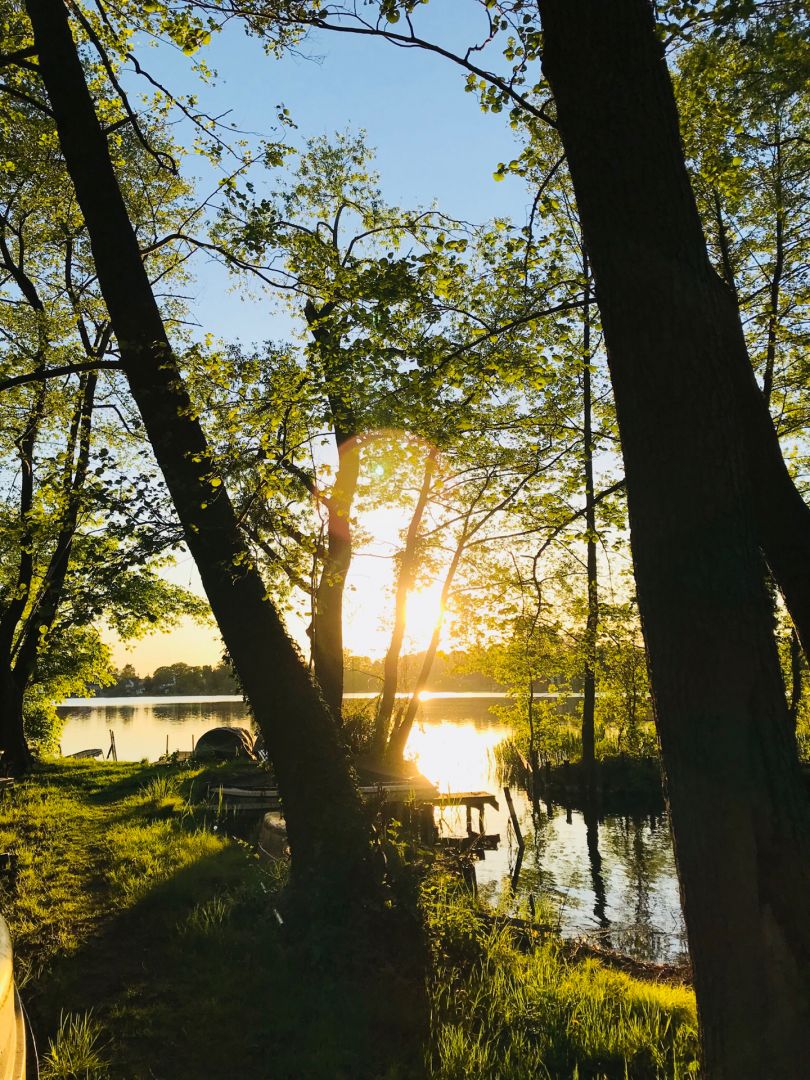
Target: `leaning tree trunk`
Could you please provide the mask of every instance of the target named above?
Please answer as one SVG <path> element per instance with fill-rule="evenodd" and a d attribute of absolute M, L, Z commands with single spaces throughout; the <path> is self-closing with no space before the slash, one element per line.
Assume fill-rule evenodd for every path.
<path fill-rule="evenodd" d="M 395 597 L 394 623 L 390 642 L 384 661 L 382 691 L 375 721 L 374 748 L 376 754 L 381 757 L 384 753 L 393 714 L 399 678 L 399 663 L 407 625 L 407 602 L 414 583 L 418 560 L 418 543 L 422 520 L 426 509 L 438 458 L 438 448 L 431 446 L 427 454 L 422 482 L 408 528 L 399 566 Z"/>
<path fill-rule="evenodd" d="M 764 402 L 753 380 L 733 295 L 711 269 L 684 162 L 672 90 L 648 0 L 541 0 L 545 72 L 551 85 L 596 284 L 623 447 L 634 561 L 701 1023 L 706 1074 L 714 1080 L 787 1079 L 803 1075 L 810 1050 L 810 811 L 791 739 L 759 548 L 760 522 L 752 488 L 762 478 L 751 471 L 751 432 L 762 437 Z M 744 386 L 755 388 L 761 409 L 755 410 Z"/>
<path fill-rule="evenodd" d="M 402 762 L 409 737 L 415 721 L 422 692 L 426 690 L 440 644 L 445 612 L 454 579 L 464 554 L 468 536 L 466 529 L 457 545 L 445 576 L 440 597 L 440 610 L 410 698 L 402 716 L 395 725 L 389 737 L 385 755 L 394 765 Z"/>
<path fill-rule="evenodd" d="M 320 874 L 322 895 L 345 896 L 364 854 L 366 833 L 358 797 L 337 732 L 271 602 L 240 533 L 232 505 L 216 474 L 205 438 L 190 401 L 147 276 L 75 46 L 62 0 L 28 0 L 40 73 L 48 93 L 65 159 L 87 227 L 100 285 L 120 349 L 122 363 L 227 648 L 267 744 L 283 800 L 295 876 L 311 881 Z"/>

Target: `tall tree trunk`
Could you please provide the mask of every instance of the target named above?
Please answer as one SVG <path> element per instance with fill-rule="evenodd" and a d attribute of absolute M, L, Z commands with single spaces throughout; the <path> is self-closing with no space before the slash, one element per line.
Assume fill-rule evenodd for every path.
<path fill-rule="evenodd" d="M 45 385 L 44 380 L 36 389 L 25 427 L 17 443 L 20 463 L 19 519 L 20 523 L 19 558 L 16 580 L 0 616 L 0 749 L 3 755 L 3 765 L 8 773 L 17 774 L 26 770 L 32 761 L 24 732 L 22 705 L 22 696 L 15 682 L 12 659 L 15 637 L 29 602 L 34 573 L 34 532 L 32 518 L 34 495 L 34 455 L 45 403 Z M 39 355 L 44 358 L 44 347 Z"/>
<path fill-rule="evenodd" d="M 122 364 L 226 645 L 267 744 L 283 800 L 296 878 L 312 883 L 320 874 L 323 896 L 332 891 L 338 904 L 360 881 L 353 880 L 366 851 L 366 833 L 359 800 L 333 720 L 320 699 L 266 592 L 239 529 L 232 505 L 213 466 L 206 440 L 192 407 L 145 270 L 83 72 L 62 0 L 28 0 L 27 10 L 32 23 L 40 73 L 48 93 L 65 161 L 86 223 L 100 285 L 120 349 Z"/>
<path fill-rule="evenodd" d="M 318 352 L 333 426 L 338 465 L 332 492 L 323 503 L 327 511 L 326 552 L 313 601 L 312 630 L 312 661 L 317 682 L 335 719 L 341 721 L 344 681 L 343 624 L 345 586 L 352 559 L 351 516 L 359 478 L 360 460 L 360 431 L 350 393 L 343 384 L 349 379 L 350 372 L 339 335 L 333 332 L 329 321 L 335 305 L 329 301 L 318 308 L 310 298 L 305 305 L 304 312 Z"/>
<path fill-rule="evenodd" d="M 552 88 L 596 284 L 624 453 L 633 553 L 700 1017 L 706 1073 L 714 1080 L 792 1079 L 803 1074 L 810 1051 L 810 809 L 790 735 L 759 547 L 761 524 L 751 489 L 761 478 L 751 467 L 752 436 L 765 433 L 765 402 L 754 381 L 733 296 L 711 269 L 680 146 L 674 98 L 648 0 L 539 0 L 544 32 L 544 69 Z"/>
<path fill-rule="evenodd" d="M 584 292 L 583 321 L 583 467 L 585 486 L 587 613 L 585 633 L 585 659 L 583 675 L 583 697 L 581 727 L 583 781 L 589 798 L 593 798 L 595 783 L 595 708 L 596 678 L 595 665 L 599 607 L 598 596 L 597 551 L 593 456 L 591 347 L 590 272 L 587 254 L 583 254 Z"/>
<path fill-rule="evenodd" d="M 438 448 L 431 446 L 426 457 L 423 478 L 408 528 L 404 547 L 402 551 L 396 588 L 394 618 L 391 640 L 384 660 L 382 692 L 375 722 L 374 751 L 381 756 L 385 749 L 398 687 L 399 662 L 406 629 L 408 596 L 413 587 L 418 563 L 417 557 L 419 533 L 434 477 L 438 455 Z"/>
<path fill-rule="evenodd" d="M 6 775 L 18 775 L 31 765 L 31 755 L 24 732 L 22 704 L 22 695 L 8 661 L 5 656 L 0 664 L 0 746 L 3 752 L 2 759 L 2 769 Z"/>
<path fill-rule="evenodd" d="M 336 722 L 341 720 L 344 681 L 343 622 L 345 587 L 352 556 L 351 515 L 359 476 L 360 460 L 360 445 L 357 436 L 345 436 L 338 444 L 339 463 L 332 490 L 326 503 L 327 515 L 326 553 L 316 592 L 312 623 L 312 653 L 315 675 L 324 697 Z"/>
<path fill-rule="evenodd" d="M 67 460 L 63 490 L 65 507 L 57 538 L 36 599 L 22 629 L 14 655 L 13 673 L 19 692 L 21 703 L 33 672 L 41 646 L 56 617 L 61 601 L 79 516 L 82 494 L 89 465 L 92 421 L 97 378 L 97 372 L 91 372 L 83 378 L 76 410 L 67 443 Z"/>

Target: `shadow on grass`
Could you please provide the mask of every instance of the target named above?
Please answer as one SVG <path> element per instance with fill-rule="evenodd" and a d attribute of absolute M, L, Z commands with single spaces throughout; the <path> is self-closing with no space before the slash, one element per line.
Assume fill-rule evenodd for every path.
<path fill-rule="evenodd" d="M 91 1010 L 110 1035 L 110 1075 L 118 1080 L 200 1080 L 204 1077 L 252 1080 L 358 1080 L 420 1076 L 425 1017 L 420 948 L 414 948 L 414 927 L 407 929 L 388 912 L 380 912 L 355 934 L 331 938 L 322 928 L 298 941 L 277 920 L 272 885 L 243 847 L 229 844 L 183 868 L 153 887 L 131 907 L 109 918 L 81 948 L 56 963 L 28 1000 L 40 1046 L 57 1030 L 60 1013 Z M 402 965 L 389 958 L 404 957 Z"/>

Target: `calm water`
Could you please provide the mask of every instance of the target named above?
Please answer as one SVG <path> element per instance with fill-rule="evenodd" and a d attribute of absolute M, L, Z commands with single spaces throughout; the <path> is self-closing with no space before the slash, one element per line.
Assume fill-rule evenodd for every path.
<path fill-rule="evenodd" d="M 538 902 L 549 901 L 564 935 L 586 935 L 646 959 L 673 960 L 685 954 L 685 936 L 667 819 L 606 816 L 603 820 L 586 822 L 581 812 L 546 806 L 535 821 L 525 792 L 512 792 L 526 847 L 515 883 L 516 840 L 494 767 L 492 751 L 510 731 L 489 712 L 498 695 L 435 694 L 421 704 L 419 721 L 407 746 L 423 774 L 445 791 L 486 790 L 498 795 L 499 809 L 486 808 L 485 831 L 500 834 L 501 845 L 476 864 L 479 891 L 509 908 L 518 906 L 530 893 Z M 210 726 L 249 724 L 240 698 L 138 698 L 65 702 L 67 718 L 61 745 L 65 754 L 92 747 L 108 749 L 113 729 L 120 760 L 155 759 L 168 750 L 187 750 Z M 444 809 L 440 824 L 444 835 L 467 835 L 464 809 Z"/>

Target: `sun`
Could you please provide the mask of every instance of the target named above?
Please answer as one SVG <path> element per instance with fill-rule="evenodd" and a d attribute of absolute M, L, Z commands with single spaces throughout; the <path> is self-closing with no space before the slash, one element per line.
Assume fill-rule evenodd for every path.
<path fill-rule="evenodd" d="M 445 614 L 442 609 L 441 599 L 442 583 L 437 581 L 409 593 L 407 602 L 406 645 L 407 651 L 420 651 L 427 648 L 431 637 L 438 622 Z"/>

